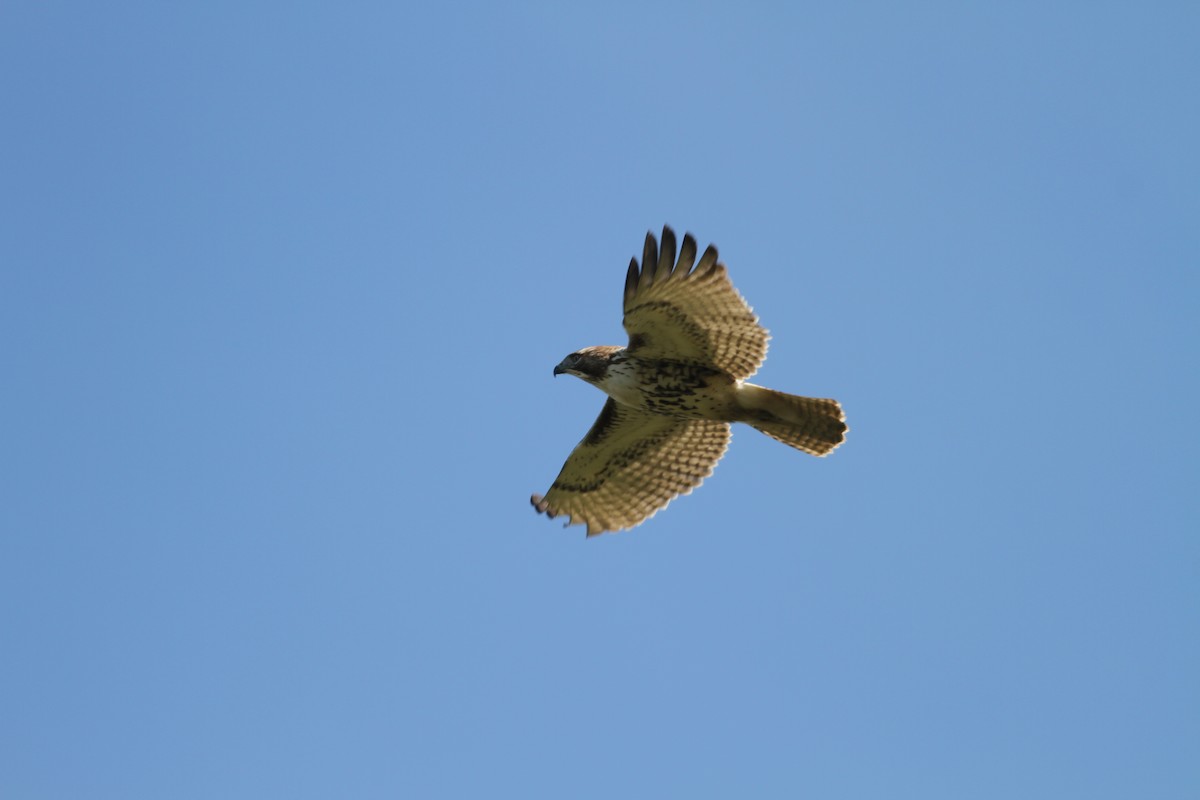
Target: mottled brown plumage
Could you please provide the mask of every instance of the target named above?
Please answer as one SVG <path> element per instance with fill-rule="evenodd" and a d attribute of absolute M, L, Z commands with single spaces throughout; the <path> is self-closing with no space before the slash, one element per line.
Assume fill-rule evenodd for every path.
<path fill-rule="evenodd" d="M 633 258 L 627 272 L 624 296 L 624 326 L 630 338 L 628 346 L 595 346 L 568 355 L 554 370 L 554 374 L 572 374 L 602 389 L 610 396 L 596 422 L 570 456 L 546 495 L 530 498 L 536 510 L 550 516 L 567 515 L 569 524 L 585 524 L 589 536 L 639 525 L 679 495 L 689 493 L 710 474 L 729 443 L 731 422 L 744 422 L 786 444 L 818 456 L 827 455 L 843 441 L 846 427 L 840 405 L 834 400 L 800 397 L 745 383 L 765 359 L 769 335 L 730 281 L 711 244 L 697 261 L 695 238 L 686 233 L 677 255 L 674 231 L 664 226 L 661 249 L 651 233 L 646 236 L 641 265 Z"/>

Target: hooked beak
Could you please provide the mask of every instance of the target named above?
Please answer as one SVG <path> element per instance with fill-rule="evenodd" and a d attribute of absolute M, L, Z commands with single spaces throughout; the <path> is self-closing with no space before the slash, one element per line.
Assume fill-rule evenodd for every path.
<path fill-rule="evenodd" d="M 566 373 L 567 370 L 564 367 L 562 363 L 555 366 L 553 370 L 553 374 L 556 378 L 557 375 Z"/>

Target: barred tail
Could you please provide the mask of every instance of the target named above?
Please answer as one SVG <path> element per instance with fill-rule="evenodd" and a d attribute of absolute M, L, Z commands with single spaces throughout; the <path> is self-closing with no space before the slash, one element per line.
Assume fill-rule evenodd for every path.
<path fill-rule="evenodd" d="M 747 383 L 739 387 L 738 398 L 743 414 L 740 420 L 746 422 L 767 435 L 790 446 L 817 456 L 827 455 L 844 441 L 847 428 L 841 407 L 836 400 L 803 397 L 784 393 Z"/>

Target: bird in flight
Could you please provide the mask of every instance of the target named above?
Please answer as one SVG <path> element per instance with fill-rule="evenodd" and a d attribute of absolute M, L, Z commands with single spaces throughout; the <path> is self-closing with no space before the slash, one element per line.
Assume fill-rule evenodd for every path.
<path fill-rule="evenodd" d="M 710 245 L 697 261 L 696 240 L 686 233 L 676 255 L 676 237 L 671 227 L 663 227 L 661 249 L 653 234 L 647 232 L 640 268 L 635 256 L 626 276 L 623 323 L 630 340 L 627 346 L 590 346 L 570 354 L 553 369 L 554 375 L 571 374 L 601 389 L 609 396 L 596 422 L 569 457 L 547 493 L 530 497 L 535 510 L 550 517 L 568 516 L 568 525 L 585 524 L 588 536 L 630 528 L 644 522 L 678 495 L 689 493 L 709 476 L 729 445 L 732 422 L 744 422 L 782 443 L 817 456 L 825 456 L 843 442 L 847 427 L 838 401 L 786 394 L 746 382 L 765 360 L 769 335 L 730 280 L 714 246 Z"/>

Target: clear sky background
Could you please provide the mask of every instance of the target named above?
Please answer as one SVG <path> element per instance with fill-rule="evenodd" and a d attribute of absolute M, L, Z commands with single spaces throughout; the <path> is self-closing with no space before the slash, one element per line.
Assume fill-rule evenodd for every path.
<path fill-rule="evenodd" d="M 1200 7 L 1194 3 L 614 4 L 216 4 L 8 3 L 0 13 L 0 790 L 2 798 L 532 797 L 1189 798 L 1200 796 L 1200 561 L 1197 440 L 1200 255 Z M 603 404 L 596 389 L 550 371 L 572 349 L 625 341 L 619 318 L 624 271 L 646 231 L 667 224 L 718 245 L 732 277 L 774 336 L 760 383 L 844 402 L 852 432 L 835 456 L 815 460 L 739 425 L 729 453 L 705 485 L 634 531 L 591 539 L 531 511 Z"/>

